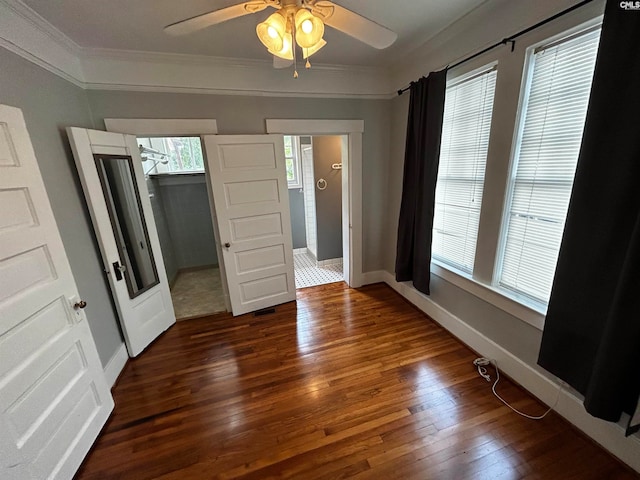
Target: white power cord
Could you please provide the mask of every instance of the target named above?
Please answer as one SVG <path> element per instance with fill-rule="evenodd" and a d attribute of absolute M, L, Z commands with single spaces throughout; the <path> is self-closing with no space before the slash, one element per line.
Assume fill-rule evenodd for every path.
<path fill-rule="evenodd" d="M 499 369 L 496 361 L 481 357 L 474 360 L 473 363 L 477 368 L 480 375 L 482 377 L 488 382 L 492 381 L 486 367 L 490 365 L 493 365 L 496 371 L 496 379 L 492 387 L 492 392 L 502 403 L 521 416 L 534 420 L 542 420 L 558 403 L 562 389 L 562 385 L 560 385 L 555 402 L 545 413 L 539 416 L 532 416 L 519 411 L 513 407 L 501 397 L 496 391 L 496 386 L 500 379 Z"/>

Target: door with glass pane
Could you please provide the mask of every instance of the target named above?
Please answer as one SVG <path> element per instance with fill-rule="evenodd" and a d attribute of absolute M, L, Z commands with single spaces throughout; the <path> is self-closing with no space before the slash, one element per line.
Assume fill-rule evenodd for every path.
<path fill-rule="evenodd" d="M 136 140 L 134 136 L 71 127 L 67 129 L 81 181 L 100 247 L 104 264 L 118 312 L 129 355 L 136 356 L 158 336 L 176 321 L 155 224 Z"/>

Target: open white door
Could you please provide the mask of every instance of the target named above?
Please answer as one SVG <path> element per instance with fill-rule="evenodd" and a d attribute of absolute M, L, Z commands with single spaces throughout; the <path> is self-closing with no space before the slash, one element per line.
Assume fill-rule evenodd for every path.
<path fill-rule="evenodd" d="M 135 136 L 71 127 L 67 129 L 84 192 L 100 247 L 105 268 L 118 312 L 129 355 L 135 357 L 157 337 L 176 321 L 157 232 L 142 168 L 142 164 Z"/>
<path fill-rule="evenodd" d="M 224 268 L 228 285 L 233 314 L 238 315 L 295 300 L 296 295 L 295 286 L 291 227 L 283 139 L 282 135 L 245 135 L 223 136 L 204 136 L 210 182 L 214 199 L 215 215 L 222 247 Z"/>
<path fill-rule="evenodd" d="M 0 479 L 50 478 L 71 479 L 100 431 L 114 406 L 83 309 L 86 304 L 80 300 L 78 292 L 48 199 L 21 111 L 17 108 L 0 105 Z"/>

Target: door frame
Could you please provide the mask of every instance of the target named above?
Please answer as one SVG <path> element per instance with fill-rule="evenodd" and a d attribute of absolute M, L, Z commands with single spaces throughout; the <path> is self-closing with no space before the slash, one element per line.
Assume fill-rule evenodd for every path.
<path fill-rule="evenodd" d="M 107 131 L 121 133 L 126 133 L 138 136 L 175 136 L 186 135 L 193 136 L 218 135 L 217 119 L 142 119 L 104 118 L 105 126 Z M 214 227 L 214 234 L 216 246 L 216 252 L 219 264 L 224 301 L 226 310 L 231 312 L 231 306 L 224 262 L 222 261 L 223 255 L 218 229 Z M 210 188 L 210 182 L 207 177 L 206 185 L 211 213 L 214 219 L 216 215 L 213 200 L 213 193 Z M 204 166 L 206 177 L 210 176 L 206 160 Z"/>
<path fill-rule="evenodd" d="M 362 243 L 362 135 L 364 131 L 364 120 L 277 119 L 266 119 L 266 128 L 268 134 L 276 133 L 286 135 L 333 135 L 346 137 L 347 141 L 343 146 L 343 166 L 342 171 L 346 173 L 347 180 L 342 182 L 343 222 L 343 256 L 346 251 L 348 258 L 347 274 L 344 281 L 352 288 L 357 288 L 363 286 Z"/>
<path fill-rule="evenodd" d="M 343 145 L 343 158 L 345 152 L 349 153 L 343 160 L 343 176 L 346 171 L 347 180 L 342 183 L 343 214 L 343 251 L 347 252 L 349 265 L 345 281 L 351 288 L 357 288 L 363 285 L 362 196 L 362 136 L 364 132 L 364 120 L 356 119 L 266 119 L 266 133 L 288 135 L 330 135 L 347 136 L 347 145 Z M 106 131 L 132 134 L 137 136 L 150 135 L 218 135 L 217 121 L 213 119 L 138 119 L 104 118 Z M 227 311 L 231 311 L 226 274 L 221 265 L 222 284 Z M 219 238 L 215 238 L 218 258 L 223 258 Z M 212 203 L 212 192 L 209 192 L 210 206 L 213 215 L 215 215 L 215 209 Z M 209 175 L 207 168 L 204 174 Z M 248 135 L 252 132 L 242 132 Z"/>

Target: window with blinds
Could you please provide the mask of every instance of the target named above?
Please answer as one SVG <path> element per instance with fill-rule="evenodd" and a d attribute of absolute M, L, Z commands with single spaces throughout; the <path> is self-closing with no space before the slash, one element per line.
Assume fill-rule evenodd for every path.
<path fill-rule="evenodd" d="M 499 268 L 499 285 L 542 304 L 548 303 L 575 173 L 586 115 L 600 34 L 599 26 L 538 48 L 533 53 L 530 66 L 528 90 L 524 103 L 509 185 L 501 261 Z"/>
<path fill-rule="evenodd" d="M 432 254 L 433 258 L 468 273 L 473 271 L 487 155 L 497 72 L 495 66 L 481 72 L 448 85 L 446 91 L 438 175 L 437 179 L 433 231 Z"/>

